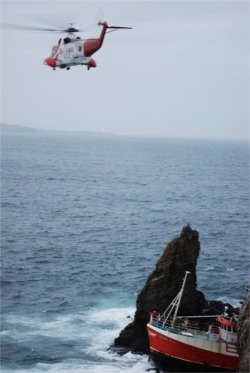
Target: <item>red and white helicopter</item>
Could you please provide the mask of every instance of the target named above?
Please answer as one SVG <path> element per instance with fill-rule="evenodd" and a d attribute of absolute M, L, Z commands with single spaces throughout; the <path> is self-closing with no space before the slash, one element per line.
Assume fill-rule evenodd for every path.
<path fill-rule="evenodd" d="M 98 26 L 102 26 L 102 30 L 99 38 L 82 39 L 74 34 L 78 32 L 83 31 L 74 27 L 72 25 L 66 29 L 56 29 L 27 26 L 4 24 L 1 25 L 5 28 L 27 30 L 42 31 L 64 33 L 68 34 L 64 37 L 59 39 L 58 43 L 53 47 L 50 57 L 46 58 L 43 63 L 53 69 L 60 68 L 69 70 L 71 66 L 83 65 L 87 66 L 88 70 L 97 66 L 96 62 L 92 57 L 93 54 L 100 49 L 103 43 L 106 33 L 113 31 L 120 29 L 132 29 L 132 27 L 115 26 L 111 26 L 106 22 L 98 22 Z M 106 30 L 111 29 L 111 31 Z"/>
<path fill-rule="evenodd" d="M 70 69 L 71 66 L 82 65 L 86 65 L 88 69 L 97 67 L 95 60 L 91 56 L 102 46 L 107 29 L 112 29 L 112 31 L 119 29 L 131 29 L 131 27 L 114 26 L 110 26 L 107 22 L 99 22 L 98 24 L 102 26 L 102 30 L 99 38 L 87 39 L 82 39 L 73 34 L 80 31 L 74 27 L 70 27 L 63 31 L 69 34 L 65 37 L 59 39 L 58 44 L 53 47 L 51 56 L 44 60 L 44 64 L 56 69 L 56 67 Z"/>

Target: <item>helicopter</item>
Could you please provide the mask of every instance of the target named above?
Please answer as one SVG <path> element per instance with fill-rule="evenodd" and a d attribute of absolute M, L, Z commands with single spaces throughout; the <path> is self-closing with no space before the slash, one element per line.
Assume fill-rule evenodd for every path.
<path fill-rule="evenodd" d="M 74 27 L 70 27 L 64 31 L 68 34 L 65 38 L 60 38 L 57 45 L 53 46 L 51 56 L 45 59 L 43 63 L 48 66 L 55 70 L 58 67 L 62 69 L 65 68 L 69 70 L 71 66 L 86 65 L 88 70 L 97 67 L 96 61 L 91 57 L 94 53 L 100 49 L 103 43 L 105 35 L 108 29 L 112 29 L 114 31 L 120 29 L 131 29 L 131 27 L 115 26 L 111 26 L 106 22 L 98 22 L 98 26 L 102 26 L 102 30 L 99 38 L 87 39 L 82 39 L 73 34 L 80 31 Z"/>
<path fill-rule="evenodd" d="M 72 66 L 85 65 L 88 69 L 97 67 L 96 61 L 92 57 L 93 54 L 101 48 L 105 37 L 106 33 L 118 30 L 119 29 L 132 29 L 132 27 L 116 26 L 112 26 L 105 22 L 98 21 L 98 25 L 102 26 L 102 30 L 99 37 L 100 38 L 82 39 L 74 34 L 84 30 L 77 29 L 71 24 L 67 29 L 56 29 L 25 26 L 6 24 L 2 24 L 3 28 L 14 29 L 44 31 L 62 33 L 66 33 L 67 35 L 59 40 L 57 44 L 53 46 L 52 51 L 50 56 L 44 59 L 43 64 L 55 70 L 57 68 L 69 70 Z M 110 29 L 112 31 L 106 31 Z"/>

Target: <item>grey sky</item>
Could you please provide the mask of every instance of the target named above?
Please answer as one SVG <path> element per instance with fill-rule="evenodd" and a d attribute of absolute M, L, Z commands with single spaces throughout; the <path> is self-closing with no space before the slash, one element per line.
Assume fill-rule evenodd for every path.
<path fill-rule="evenodd" d="M 121 30 L 107 35 L 102 48 L 93 57 L 97 63 L 97 68 L 87 71 L 85 66 L 72 67 L 70 71 L 57 69 L 54 71 L 43 64 L 43 60 L 50 55 L 51 49 L 60 36 L 53 34 L 7 30 L 1 32 L 2 43 L 1 54 L 1 121 L 10 124 L 17 124 L 46 129 L 101 131 L 133 135 L 248 139 L 249 123 L 249 1 L 210 1 L 187 1 L 80 1 L 33 1 L 1 1 L 1 22 L 43 26 L 35 20 L 47 21 L 49 25 L 63 25 L 72 22 L 89 29 L 81 36 L 85 38 L 98 36 L 101 30 L 96 25 L 100 16 L 110 24 L 132 26 L 134 30 Z"/>

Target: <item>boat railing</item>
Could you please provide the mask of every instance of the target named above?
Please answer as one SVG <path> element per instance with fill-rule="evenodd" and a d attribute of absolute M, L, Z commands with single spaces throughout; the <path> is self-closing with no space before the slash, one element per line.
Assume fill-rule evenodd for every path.
<path fill-rule="evenodd" d="M 187 317 L 184 318 L 178 317 L 173 324 L 173 319 L 168 319 L 162 318 L 160 314 L 152 314 L 151 312 L 151 317 L 150 321 L 151 325 L 152 325 L 163 330 L 168 330 L 174 333 L 181 334 L 188 333 L 194 335 L 204 335 L 204 336 L 213 334 L 217 335 L 219 333 L 219 329 L 218 325 L 215 321 L 211 321 L 206 323 L 198 321 L 194 321 L 187 318 Z"/>

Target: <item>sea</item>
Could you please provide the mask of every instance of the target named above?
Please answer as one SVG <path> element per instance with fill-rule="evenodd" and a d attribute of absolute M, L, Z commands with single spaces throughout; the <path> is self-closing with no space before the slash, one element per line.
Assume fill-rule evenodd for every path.
<path fill-rule="evenodd" d="M 110 347 L 123 328 L 133 320 L 137 297 L 168 243 L 181 232 L 184 225 L 188 224 L 199 232 L 201 250 L 197 266 L 197 288 L 204 293 L 207 300 L 222 300 L 238 307 L 246 296 L 249 281 L 249 141 L 154 138 L 118 136 L 114 135 L 34 131 L 21 133 L 3 133 L 1 141 L 1 279 L 2 300 L 1 305 L 1 368 L 3 373 L 127 373 L 143 373 L 155 368 L 147 355 L 127 353 L 121 355 Z"/>

